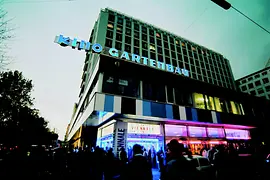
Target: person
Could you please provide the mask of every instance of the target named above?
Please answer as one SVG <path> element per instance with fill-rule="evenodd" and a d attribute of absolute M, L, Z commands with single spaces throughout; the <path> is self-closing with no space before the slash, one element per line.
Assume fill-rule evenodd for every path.
<path fill-rule="evenodd" d="M 161 180 L 193 180 L 197 179 L 197 174 L 196 167 L 191 164 L 191 162 L 186 159 L 183 155 L 184 148 L 183 144 L 180 144 L 176 139 L 172 139 L 167 145 L 167 162 L 165 170 L 161 176 Z"/>
<path fill-rule="evenodd" d="M 121 176 L 120 179 L 125 180 L 152 180 L 153 178 L 152 172 L 151 165 L 143 155 L 143 151 L 141 146 L 139 144 L 135 144 L 133 147 L 133 156 L 129 163 L 127 165 L 124 172 Z"/>
<path fill-rule="evenodd" d="M 162 149 L 162 146 L 159 151 L 158 150 L 157 155 L 159 163 L 159 171 L 161 172 L 164 168 L 164 153 Z"/>

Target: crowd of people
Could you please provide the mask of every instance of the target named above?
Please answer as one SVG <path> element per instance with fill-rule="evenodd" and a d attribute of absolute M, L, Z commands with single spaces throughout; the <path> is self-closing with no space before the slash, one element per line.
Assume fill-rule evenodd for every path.
<path fill-rule="evenodd" d="M 79 149 L 68 151 L 67 149 L 61 148 L 54 150 L 46 150 L 41 147 L 34 148 L 26 151 L 19 148 L 16 148 L 11 151 L 8 149 L 0 149 L 0 170 L 1 176 L 10 178 L 17 177 L 35 178 L 46 177 L 60 178 L 73 177 L 77 178 L 84 177 L 95 180 L 127 180 L 131 179 L 142 180 L 153 180 L 152 168 L 160 169 L 160 180 L 181 180 L 204 179 L 196 166 L 189 159 L 194 158 L 189 150 L 184 148 L 184 146 L 176 140 L 171 140 L 166 147 L 166 153 L 161 149 L 156 153 L 153 149 L 147 152 L 141 145 L 135 144 L 132 148 L 132 157 L 130 158 L 127 151 L 122 147 L 119 154 L 114 154 L 112 148 L 105 150 L 100 147 Z M 221 146 L 217 146 L 208 150 L 202 149 L 199 154 L 208 159 L 213 166 L 213 175 L 208 178 L 219 179 L 241 179 L 246 178 L 250 179 L 267 178 L 266 167 L 264 163 L 266 153 L 261 150 L 254 151 L 253 155 L 248 157 L 240 157 L 237 151 L 232 148 Z M 153 162 L 153 154 L 157 156 L 158 163 Z"/>

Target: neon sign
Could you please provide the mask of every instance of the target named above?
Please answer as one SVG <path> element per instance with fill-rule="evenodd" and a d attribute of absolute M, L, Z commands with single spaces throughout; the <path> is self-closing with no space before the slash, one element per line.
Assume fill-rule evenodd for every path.
<path fill-rule="evenodd" d="M 157 135 L 161 134 L 160 131 L 160 125 L 143 124 L 135 123 L 128 123 L 128 133 L 137 134 L 148 134 Z"/>
<path fill-rule="evenodd" d="M 246 139 L 244 140 L 250 139 L 250 135 L 248 130 L 231 129 L 230 129 L 225 129 L 226 137 L 228 139 Z"/>
<path fill-rule="evenodd" d="M 124 51 L 122 52 L 114 48 L 110 48 L 108 52 L 110 56 L 119 58 L 145 65 L 159 69 L 165 70 L 165 71 L 182 75 L 189 77 L 189 71 L 185 69 L 182 69 L 178 67 L 174 67 L 173 65 L 164 63 L 162 62 L 147 58 L 148 57 L 142 57 L 136 54 L 131 54 L 131 55 L 127 52 Z M 103 49 L 101 45 L 97 43 L 92 44 L 92 43 L 85 41 L 81 40 L 80 42 L 77 38 L 72 39 L 68 37 L 65 37 L 62 35 L 58 36 L 56 36 L 55 41 L 55 43 L 59 44 L 61 46 L 65 47 L 69 46 L 73 48 L 73 49 L 84 50 L 87 52 L 93 51 L 91 52 L 95 53 L 101 53 Z"/>

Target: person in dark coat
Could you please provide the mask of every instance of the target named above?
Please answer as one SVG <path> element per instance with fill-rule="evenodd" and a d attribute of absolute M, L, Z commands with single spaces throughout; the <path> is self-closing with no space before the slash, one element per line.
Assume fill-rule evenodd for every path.
<path fill-rule="evenodd" d="M 133 147 L 133 156 L 129 163 L 128 163 L 124 172 L 121 177 L 122 180 L 152 180 L 153 178 L 152 172 L 151 165 L 143 155 L 143 151 L 141 146 L 137 144 L 136 143 Z"/>

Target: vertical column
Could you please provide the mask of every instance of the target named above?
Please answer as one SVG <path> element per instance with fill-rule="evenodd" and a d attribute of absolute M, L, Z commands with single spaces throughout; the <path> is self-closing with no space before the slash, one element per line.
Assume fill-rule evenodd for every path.
<path fill-rule="evenodd" d="M 126 122 L 118 121 L 117 122 L 115 125 L 114 132 L 114 142 L 113 151 L 117 158 L 119 155 L 120 150 L 123 146 L 123 148 L 126 148 L 127 142 L 127 124 Z"/>
<path fill-rule="evenodd" d="M 102 88 L 103 82 L 104 73 L 100 73 L 98 79 L 98 86 L 97 84 L 98 88 L 97 86 L 97 92 L 102 92 Z"/>

